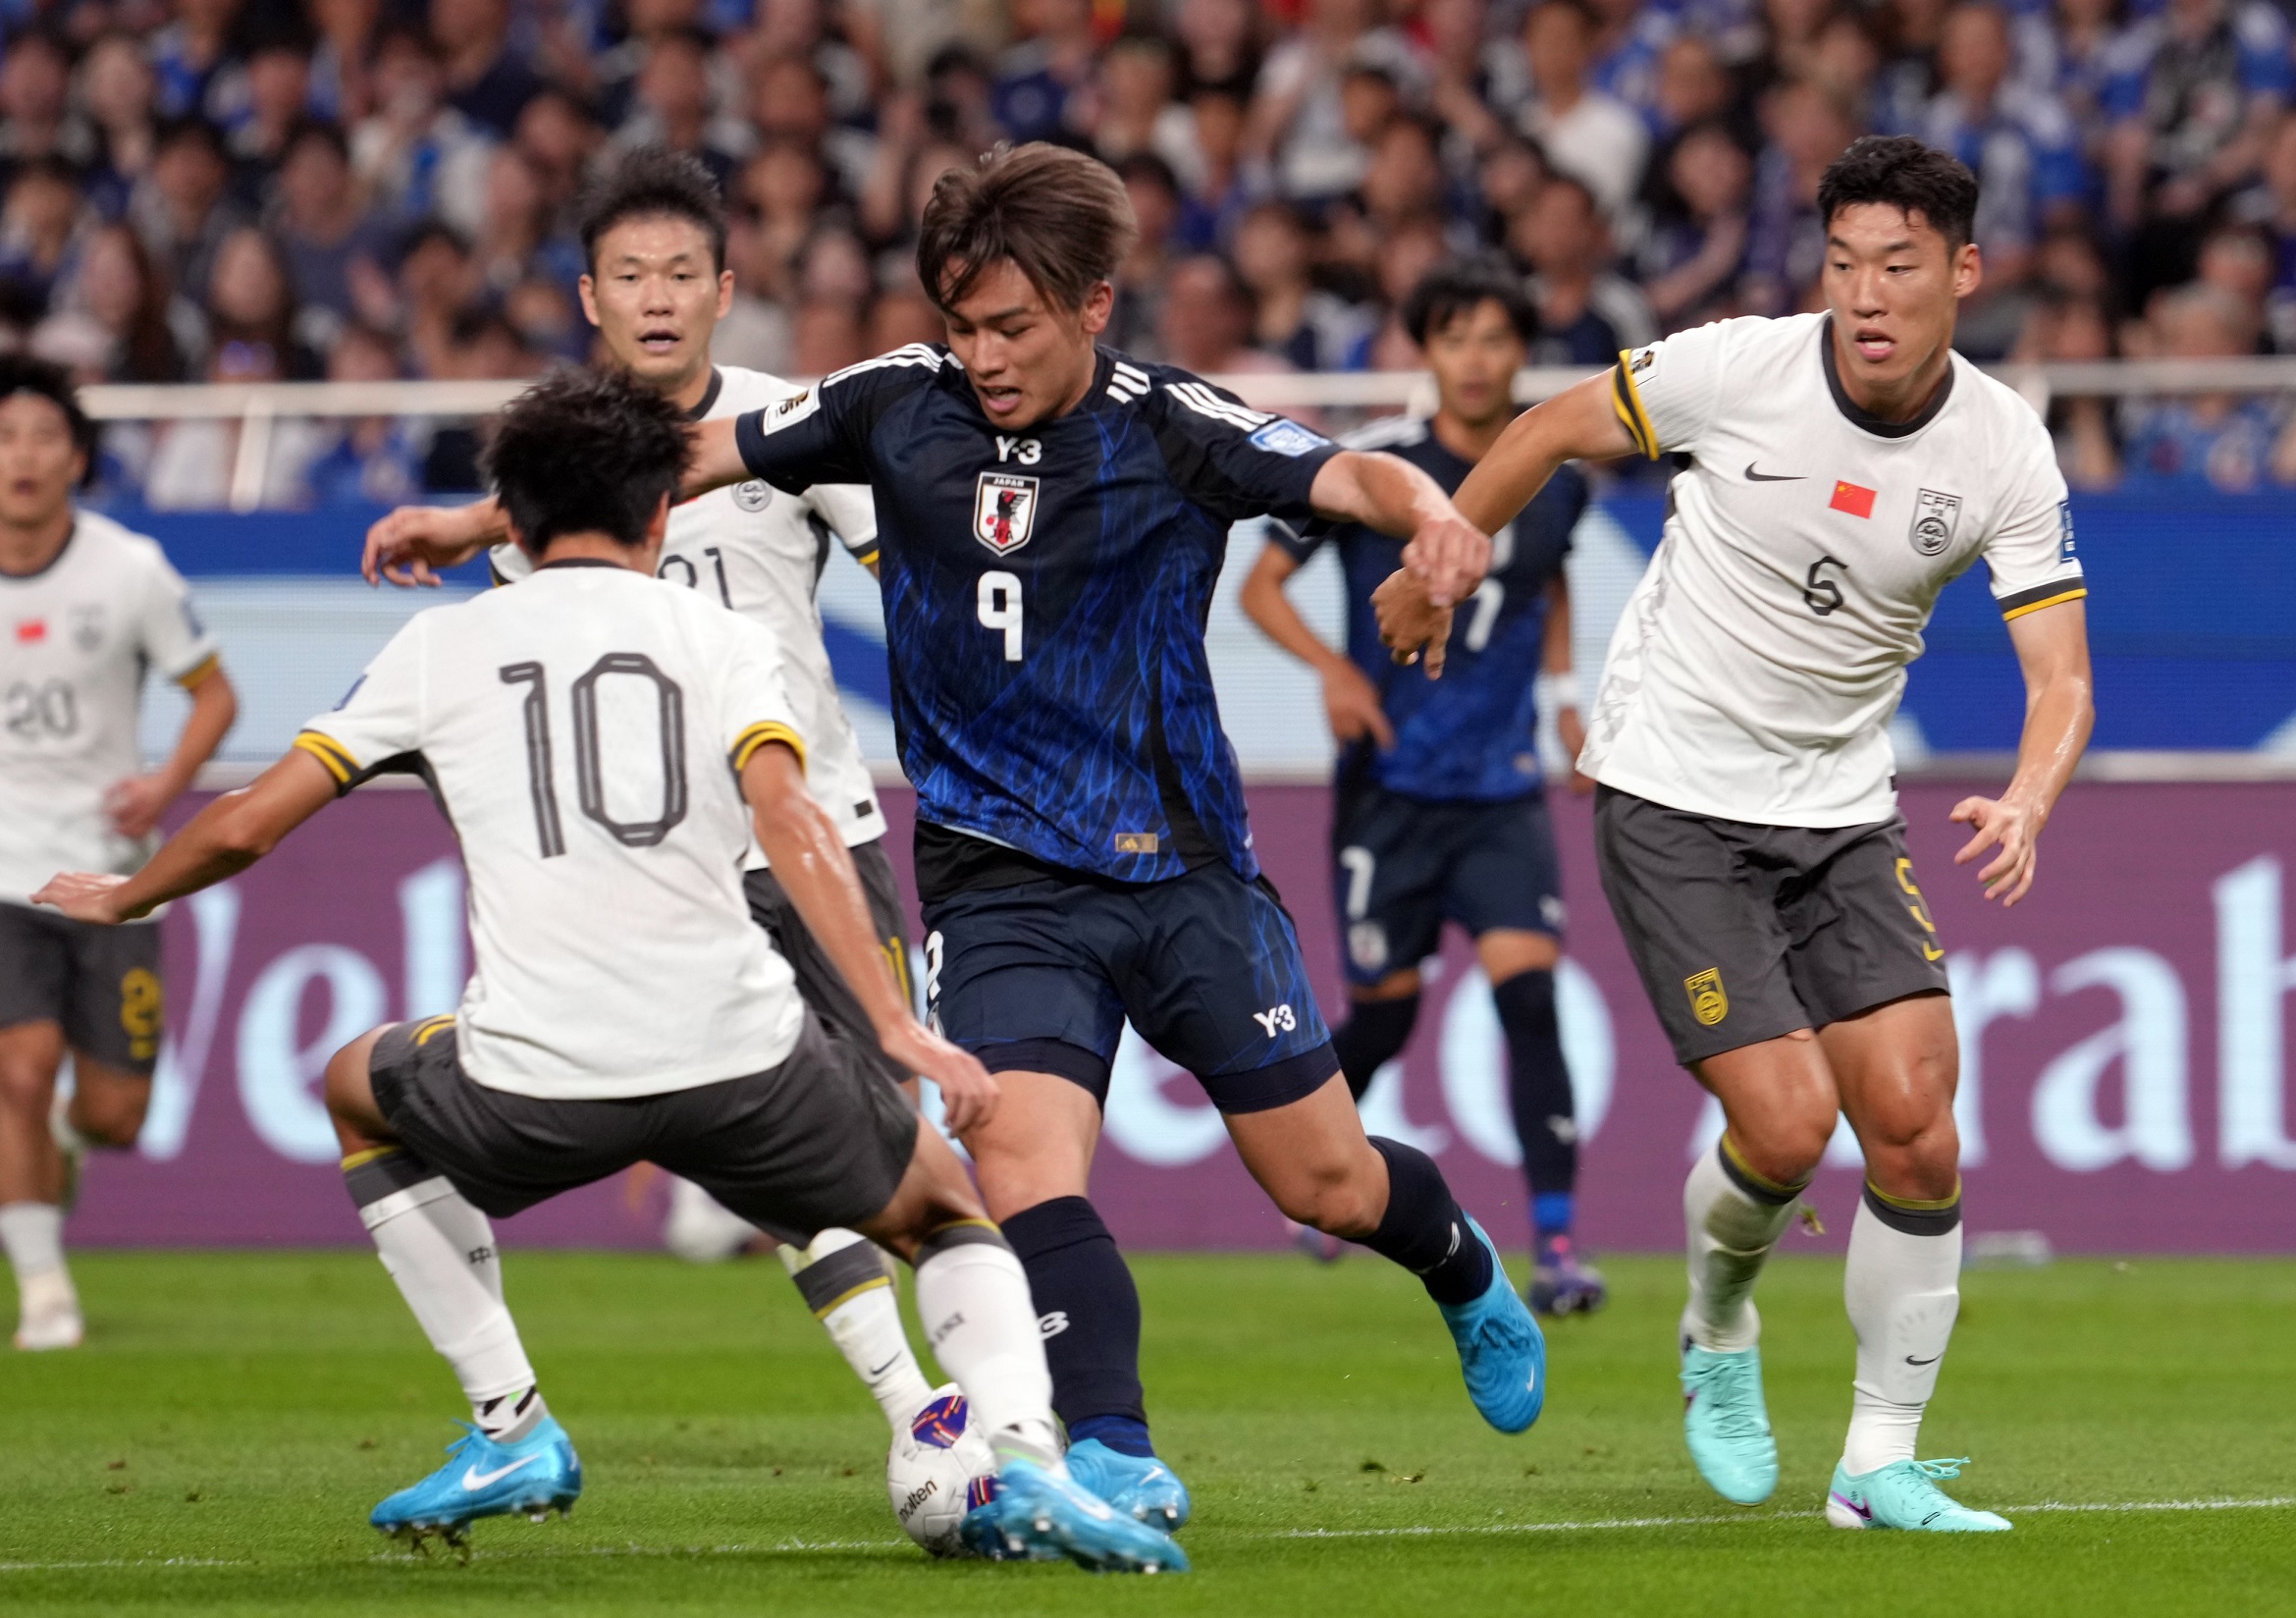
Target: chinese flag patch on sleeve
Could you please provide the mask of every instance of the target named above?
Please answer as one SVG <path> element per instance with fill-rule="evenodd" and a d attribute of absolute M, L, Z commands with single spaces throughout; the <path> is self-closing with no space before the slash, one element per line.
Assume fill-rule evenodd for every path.
<path fill-rule="evenodd" d="M 1831 509 L 1842 512 L 1860 518 L 1870 518 L 1877 494 L 1875 490 L 1839 479 L 1835 485 L 1830 503 Z"/>

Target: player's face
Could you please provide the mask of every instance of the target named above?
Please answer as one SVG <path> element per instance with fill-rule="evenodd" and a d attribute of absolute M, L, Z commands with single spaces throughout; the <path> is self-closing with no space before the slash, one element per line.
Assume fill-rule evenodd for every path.
<path fill-rule="evenodd" d="M 1441 408 L 1470 427 L 1481 427 L 1512 411 L 1512 379 L 1526 359 L 1524 347 L 1505 309 L 1495 300 L 1485 300 L 1428 333 L 1423 351 L 1436 382 Z"/>
<path fill-rule="evenodd" d="M 946 312 L 949 345 L 965 371 L 985 413 L 998 428 L 1028 428 L 1078 404 L 1090 387 L 1095 365 L 1095 341 L 1107 325 L 1113 303 L 1113 289 L 1106 283 L 1097 284 L 1079 309 L 1063 309 L 1047 300 L 1023 272 L 1008 260 L 985 268 L 966 297 Z"/>
<path fill-rule="evenodd" d="M 54 402 L 36 395 L 19 392 L 0 401 L 0 524 L 20 528 L 39 527 L 52 521 L 68 508 L 71 493 L 84 469 L 84 460 L 74 441 L 66 414 Z"/>
<path fill-rule="evenodd" d="M 1887 395 L 1942 355 L 1951 339 L 1958 300 L 1975 291 L 1982 277 L 1978 250 L 1973 243 L 1951 250 L 1945 237 L 1923 217 L 1887 204 L 1867 203 L 1842 207 L 1831 219 L 1822 286 L 1842 341 L 1836 346 L 1846 385 L 1854 391 Z"/>
<path fill-rule="evenodd" d="M 584 312 L 599 331 L 610 355 L 641 383 L 671 393 L 708 369 L 713 329 L 730 307 L 734 277 L 715 268 L 709 235 L 698 223 L 672 215 L 626 219 L 610 228 L 597 242 L 595 275 L 585 275 L 578 284 Z"/>

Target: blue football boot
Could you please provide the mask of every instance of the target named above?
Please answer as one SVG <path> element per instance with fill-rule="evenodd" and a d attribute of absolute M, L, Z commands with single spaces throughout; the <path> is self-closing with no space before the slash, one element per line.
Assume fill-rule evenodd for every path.
<path fill-rule="evenodd" d="M 1682 1352 L 1681 1382 L 1684 1396 L 1685 1441 L 1700 1477 L 1732 1503 L 1750 1506 L 1764 1502 L 1774 1490 L 1778 1475 L 1777 1451 L 1764 1400 L 1758 1349 L 1720 1353 L 1686 1343 Z"/>
<path fill-rule="evenodd" d="M 1137 1457 L 1114 1450 L 1097 1439 L 1088 1438 L 1072 1444 L 1066 1454 L 1066 1465 L 1076 1482 L 1119 1512 L 1169 1534 L 1177 1533 L 1190 1519 L 1193 1504 L 1186 1486 L 1165 1464 L 1153 1456 Z"/>
<path fill-rule="evenodd" d="M 1832 1481 L 1826 1510 L 1827 1522 L 1840 1529 L 1890 1529 L 1949 1533 L 1993 1533 L 2009 1531 L 2013 1525 L 1996 1513 L 1965 1507 L 1945 1494 L 1937 1485 L 1939 1481 L 1955 1478 L 1968 1458 L 1933 1461 L 1898 1461 L 1861 1475 L 1851 1475 L 1841 1462 Z"/>
<path fill-rule="evenodd" d="M 994 1495 L 969 1511 L 961 1531 L 967 1546 L 976 1554 L 995 1560 L 1050 1560 L 1064 1557 L 1090 1570 L 1149 1573 L 1190 1571 L 1187 1555 L 1165 1533 L 1118 1512 L 1076 1481 L 1024 1456 L 1003 1458 Z"/>
<path fill-rule="evenodd" d="M 555 1418 L 546 1415 L 531 1432 L 513 1443 L 498 1443 L 467 1423 L 468 1432 L 449 1446 L 450 1461 L 438 1471 L 380 1502 L 370 1515 L 371 1526 L 421 1548 L 433 1533 L 459 1549 L 464 1545 L 469 1523 L 485 1517 L 524 1514 L 539 1522 L 552 1510 L 568 1513 L 582 1489 L 581 1466 L 566 1432 Z"/>
<path fill-rule="evenodd" d="M 1478 1411 L 1491 1426 L 1504 1432 L 1522 1432 L 1539 1418 L 1545 1397 L 1546 1344 L 1537 1322 L 1509 1278 L 1495 1246 L 1471 1215 L 1467 1221 L 1471 1233 L 1490 1253 L 1493 1274 L 1489 1285 L 1481 1297 L 1462 1306 L 1438 1305 L 1458 1346 L 1465 1382 Z"/>

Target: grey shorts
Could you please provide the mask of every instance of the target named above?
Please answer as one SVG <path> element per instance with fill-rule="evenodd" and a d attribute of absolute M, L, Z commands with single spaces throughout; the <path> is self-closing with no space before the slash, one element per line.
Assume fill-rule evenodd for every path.
<path fill-rule="evenodd" d="M 1602 786 L 1595 804 L 1596 849 L 1605 892 L 1677 1056 L 1685 1065 L 1730 1050 L 1838 1021 L 1896 998 L 1948 989 L 1945 952 L 1905 853 L 1902 817 L 1863 826 L 1819 830 L 1761 826 L 1702 817 Z"/>
<path fill-rule="evenodd" d="M 889 1203 L 913 1156 L 919 1120 L 903 1094 L 882 1082 L 873 1062 L 858 1048 L 829 1036 L 809 1013 L 798 1043 L 784 1062 L 766 1072 L 654 1096 L 595 1101 L 536 1099 L 490 1089 L 468 1078 L 457 1057 L 455 1022 L 446 1017 L 391 1027 L 374 1046 L 369 1076 L 376 1105 L 397 1138 L 486 1214 L 501 1218 L 646 1160 L 700 1185 L 724 1207 L 784 1241 L 808 1244 L 822 1228 L 861 1225 Z"/>
<path fill-rule="evenodd" d="M 160 979 L 160 927 L 152 921 L 108 927 L 74 920 L 51 910 L 0 901 L 0 1027 L 46 1021 L 60 1023 L 68 1048 L 109 1067 L 148 1078 L 154 1068 L 163 1027 L 163 997 Z"/>
<path fill-rule="evenodd" d="M 768 933 L 776 950 L 791 966 L 799 994 L 828 1031 L 854 1045 L 890 1082 L 903 1083 L 915 1076 L 882 1056 L 868 1017 L 840 972 L 809 931 L 783 887 L 769 869 L 746 872 L 743 885 L 753 919 Z M 869 906 L 874 933 L 905 999 L 915 1010 L 904 906 L 891 863 L 879 839 L 849 849 Z"/>

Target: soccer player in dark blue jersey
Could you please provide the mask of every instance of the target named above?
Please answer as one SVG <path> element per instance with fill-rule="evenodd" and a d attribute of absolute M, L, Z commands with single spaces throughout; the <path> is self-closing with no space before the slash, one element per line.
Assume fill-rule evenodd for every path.
<path fill-rule="evenodd" d="M 1605 1297 L 1601 1275 L 1579 1263 L 1571 1239 L 1577 1154 L 1573 1096 L 1558 1028 L 1554 980 L 1564 920 L 1558 865 L 1536 746 L 1540 693 L 1553 704 L 1563 748 L 1574 757 L 1582 738 L 1572 678 L 1569 592 L 1562 566 L 1587 497 L 1583 477 L 1567 466 L 1493 542 L 1492 569 L 1468 603 L 1441 680 L 1394 660 L 1381 642 L 1370 594 L 1400 566 L 1401 542 L 1362 524 L 1275 526 L 1242 593 L 1243 608 L 1275 641 L 1321 674 L 1328 720 L 1340 744 L 1333 828 L 1334 881 L 1352 1006 L 1333 1043 L 1351 1089 L 1360 1100 L 1379 1068 L 1404 1050 L 1418 1014 L 1422 959 L 1434 951 L 1446 918 L 1472 936 L 1509 1044 L 1511 1103 L 1532 1201 L 1536 1256 L 1530 1302 L 1544 1314 L 1597 1309 Z M 1454 490 L 1513 418 L 1512 386 L 1537 323 L 1519 277 L 1502 261 L 1469 257 L 1434 269 L 1415 291 L 1402 313 L 1437 383 L 1436 414 L 1377 420 L 1342 442 L 1402 457 Z M 1289 604 L 1283 582 L 1327 543 L 1336 550 L 1346 577 L 1347 653 L 1328 648 Z"/>
<path fill-rule="evenodd" d="M 929 994 L 941 1029 L 998 1075 L 1004 1105 L 966 1137 L 990 1210 L 1029 1271 L 1077 1476 L 1137 1515 L 1177 1528 L 1189 1510 L 1185 1488 L 1152 1455 L 1138 1372 L 1139 1299 L 1112 1238 L 1085 1195 L 1109 1071 L 1125 1020 L 1206 1088 L 1249 1169 L 1289 1216 L 1368 1246 L 1420 1275 L 1454 1333 L 1473 1402 L 1503 1431 L 1527 1428 L 1544 1400 L 1543 1340 L 1482 1235 L 1423 1153 L 1364 1134 L 1308 985 L 1291 919 L 1258 870 L 1234 753 L 1221 729 L 1201 634 L 1232 522 L 1253 514 L 1359 522 L 1412 539 L 1403 560 L 1446 599 L 1487 565 L 1489 547 L 1427 475 L 1396 457 L 1350 452 L 1182 372 L 1097 349 L 1133 223 L 1122 186 L 1102 164 L 1074 152 L 1032 143 L 941 176 L 923 219 L 919 272 L 948 318 L 950 346 L 915 345 L 843 371 L 801 398 L 698 430 L 687 493 L 754 477 L 793 493 L 816 481 L 868 481 L 876 497 L 897 743 L 918 796 L 917 874 L 926 922 Z"/>

